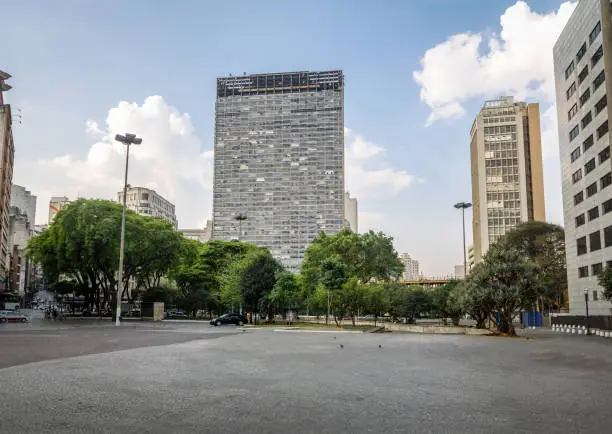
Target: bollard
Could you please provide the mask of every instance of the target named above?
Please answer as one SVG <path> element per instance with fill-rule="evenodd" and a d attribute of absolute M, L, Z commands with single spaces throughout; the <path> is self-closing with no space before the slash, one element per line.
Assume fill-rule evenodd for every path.
<path fill-rule="evenodd" d="M 583 334 L 583 330 L 582 329 L 578 329 L 578 334 L 581 335 Z"/>
<path fill-rule="evenodd" d="M 608 338 L 612 337 L 612 332 L 608 331 L 606 331 L 606 336 L 604 337 Z"/>

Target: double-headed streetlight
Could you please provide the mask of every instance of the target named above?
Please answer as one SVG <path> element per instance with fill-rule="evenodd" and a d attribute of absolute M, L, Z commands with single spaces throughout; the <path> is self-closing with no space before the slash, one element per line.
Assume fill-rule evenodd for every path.
<path fill-rule="evenodd" d="M 465 229 L 465 209 L 471 208 L 472 204 L 467 202 L 460 202 L 456 204 L 455 203 L 454 208 L 462 210 L 462 218 L 463 240 L 463 246 L 464 268 L 464 279 L 466 278 L 468 273 L 467 268 L 466 244 Z"/>
<path fill-rule="evenodd" d="M 115 325 L 120 326 L 121 307 L 121 303 L 123 291 L 123 273 L 124 251 L 125 228 L 126 212 L 126 202 L 129 158 L 130 145 L 139 145 L 142 143 L 142 139 L 133 134 L 126 133 L 125 135 L 116 134 L 115 140 L 122 143 L 127 146 L 126 157 L 124 182 L 122 202 L 122 215 L 121 226 L 120 245 L 119 264 L 118 277 L 117 294 L 116 317 Z"/>
<path fill-rule="evenodd" d="M 234 219 L 238 221 L 239 228 L 238 241 L 242 241 L 242 222 L 246 220 L 247 220 L 247 215 L 245 211 L 237 213 L 234 217 Z"/>

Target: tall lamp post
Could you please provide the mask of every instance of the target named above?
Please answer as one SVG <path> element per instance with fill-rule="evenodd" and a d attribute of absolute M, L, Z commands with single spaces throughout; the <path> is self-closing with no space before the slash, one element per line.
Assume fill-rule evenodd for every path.
<path fill-rule="evenodd" d="M 115 140 L 122 143 L 127 146 L 126 157 L 124 182 L 122 204 L 122 217 L 121 224 L 120 247 L 117 294 L 116 317 L 115 325 L 120 326 L 121 306 L 121 302 L 123 291 L 123 274 L 124 252 L 125 227 L 126 213 L 126 202 L 127 186 L 130 145 L 139 145 L 142 143 L 142 139 L 133 134 L 126 133 L 125 135 L 116 134 Z"/>
<path fill-rule="evenodd" d="M 590 335 L 590 328 L 589 309 L 589 289 L 585 287 L 584 292 L 585 303 L 586 315 L 586 326 L 587 330 L 585 334 Z"/>
<path fill-rule="evenodd" d="M 246 212 L 238 212 L 234 217 L 234 219 L 238 221 L 239 227 L 238 241 L 240 242 L 242 238 L 242 222 L 246 220 L 247 220 L 247 216 Z M 239 312 L 242 316 L 242 303 L 241 302 L 239 308 Z"/>
<path fill-rule="evenodd" d="M 471 208 L 472 204 L 468 202 L 460 202 L 456 204 L 455 203 L 454 208 L 462 210 L 462 219 L 463 241 L 463 246 L 464 268 L 464 280 L 467 276 L 467 264 L 466 247 L 465 224 L 465 209 Z"/>

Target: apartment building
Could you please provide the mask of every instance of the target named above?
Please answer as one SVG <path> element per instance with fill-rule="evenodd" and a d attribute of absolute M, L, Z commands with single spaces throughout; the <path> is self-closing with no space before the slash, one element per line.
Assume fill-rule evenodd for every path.
<path fill-rule="evenodd" d="M 250 75 L 218 78 L 215 121 L 213 204 L 213 239 L 223 240 L 238 239 L 268 248 L 288 269 L 297 270 L 303 258 L 305 250 L 319 232 L 330 234 L 338 233 L 345 226 L 344 153 L 344 80 L 343 71 L 308 71 Z"/>
<path fill-rule="evenodd" d="M 612 304 L 601 299 L 602 288 L 597 284 L 597 276 L 603 268 L 612 266 L 612 161 L 610 157 L 610 140 L 609 121 L 612 111 L 607 102 L 607 95 L 612 93 L 612 5 L 610 0 L 580 0 L 553 48 L 561 168 L 567 263 L 569 304 L 570 314 L 585 315 L 585 294 L 589 299 L 590 314 L 610 316 Z"/>
<path fill-rule="evenodd" d="M 71 202 L 67 197 L 63 196 L 61 197 L 51 197 L 49 203 L 48 220 L 48 224 L 51 224 L 61 209 Z"/>
<path fill-rule="evenodd" d="M 128 185 L 126 197 L 126 207 L 140 215 L 152 217 L 160 217 L 171 223 L 176 230 L 178 224 L 175 212 L 175 205 L 160 195 L 154 190 L 143 187 L 135 187 Z M 117 202 L 123 203 L 123 191 L 117 192 Z"/>
<path fill-rule="evenodd" d="M 198 241 L 202 243 L 206 243 L 212 239 L 212 221 L 207 219 L 205 226 L 200 229 L 178 229 L 179 232 L 186 238 Z"/>
<path fill-rule="evenodd" d="M 9 249 L 9 222 L 11 191 L 12 184 L 14 157 L 14 146 L 12 130 L 12 125 L 11 106 L 4 103 L 4 93 L 12 88 L 6 82 L 12 75 L 0 70 L 0 275 L 6 275 L 9 268 L 8 260 L 10 252 Z M 4 279 L 2 279 L 0 285 L 0 290 L 4 289 Z"/>
<path fill-rule="evenodd" d="M 539 107 L 538 103 L 515 102 L 513 97 L 508 96 L 485 102 L 471 127 L 470 140 L 473 216 L 473 234 L 474 238 L 473 251 L 475 264 L 481 261 L 489 246 L 519 223 L 533 220 L 545 221 L 545 213 Z"/>
<path fill-rule="evenodd" d="M 401 278 L 405 281 L 413 281 L 421 279 L 420 266 L 419 261 L 411 258 L 410 254 L 406 253 L 403 253 L 399 255 L 401 261 L 404 265 L 404 271 Z"/>
<path fill-rule="evenodd" d="M 345 192 L 345 220 L 347 225 L 353 232 L 358 233 L 358 202 L 356 198 L 352 198 L 349 192 Z"/>

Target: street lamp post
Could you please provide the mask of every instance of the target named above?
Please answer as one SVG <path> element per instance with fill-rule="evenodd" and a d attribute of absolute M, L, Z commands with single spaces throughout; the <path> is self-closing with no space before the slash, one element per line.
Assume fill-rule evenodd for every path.
<path fill-rule="evenodd" d="M 589 302 L 588 288 L 585 288 L 584 291 L 585 304 L 586 314 L 586 326 L 587 330 L 585 334 L 590 335 L 590 326 L 589 311 L 589 307 L 588 300 Z"/>
<path fill-rule="evenodd" d="M 456 204 L 455 203 L 454 208 L 462 210 L 462 219 L 463 241 L 463 246 L 464 268 L 464 280 L 467 276 L 467 264 L 466 247 L 465 224 L 465 209 L 471 208 L 472 204 L 467 202 L 460 202 Z"/>
<path fill-rule="evenodd" d="M 122 204 L 122 215 L 121 226 L 120 245 L 119 264 L 118 277 L 117 294 L 116 317 L 115 325 L 120 326 L 121 306 L 121 302 L 123 290 L 123 274 L 124 252 L 125 227 L 126 213 L 126 205 L 127 183 L 128 175 L 129 157 L 130 145 L 139 145 L 142 143 L 142 139 L 133 134 L 126 133 L 125 135 L 116 134 L 115 140 L 122 143 L 127 146 L 126 155 L 125 171 Z"/>
<path fill-rule="evenodd" d="M 238 221 L 239 228 L 238 241 L 240 242 L 242 238 L 242 222 L 248 219 L 247 218 L 246 212 L 238 212 L 234 217 L 234 219 Z M 242 316 L 242 303 L 241 302 L 239 308 L 239 312 Z"/>

